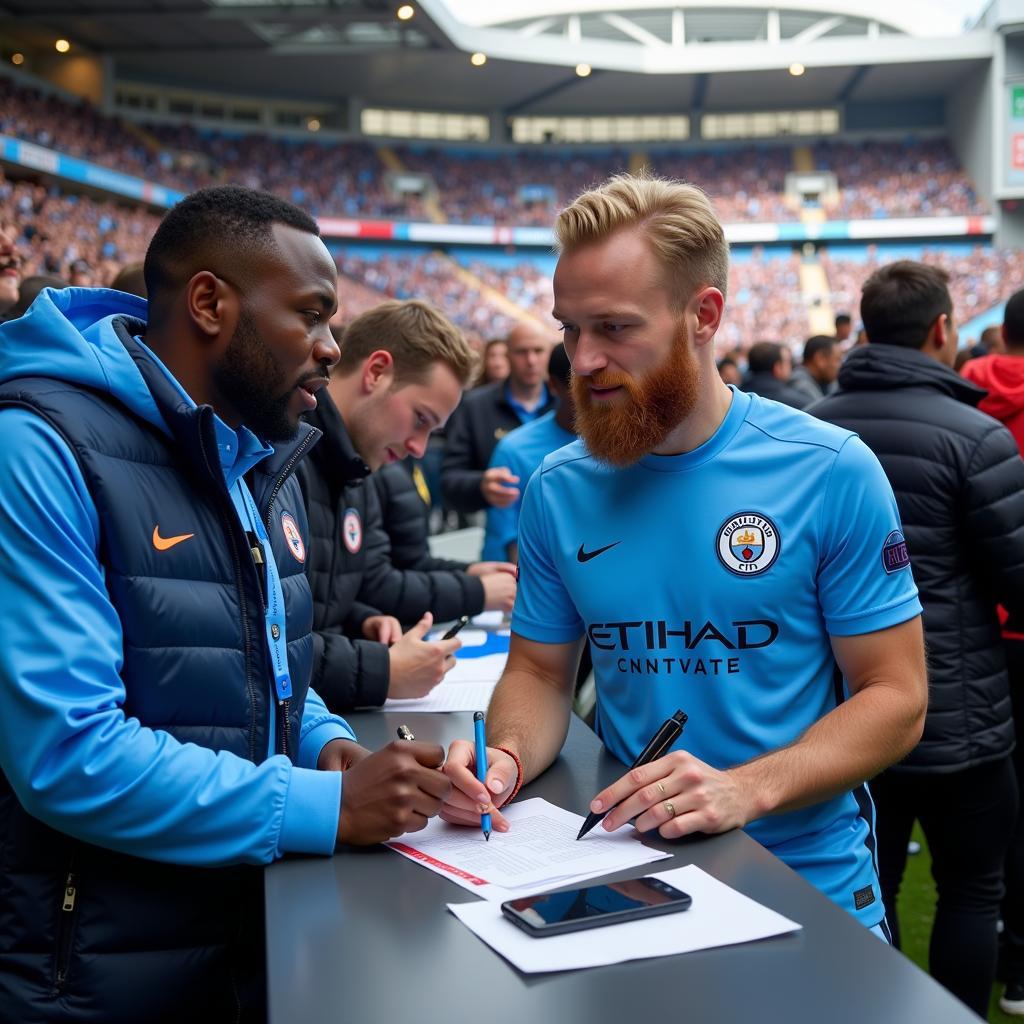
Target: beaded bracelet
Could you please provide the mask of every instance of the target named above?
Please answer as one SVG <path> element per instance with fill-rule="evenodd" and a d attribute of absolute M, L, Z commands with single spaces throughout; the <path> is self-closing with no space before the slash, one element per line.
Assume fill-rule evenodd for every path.
<path fill-rule="evenodd" d="M 495 748 L 509 755 L 513 760 L 516 766 L 517 772 L 517 778 L 515 786 L 511 794 L 502 806 L 506 806 L 513 801 L 523 785 L 523 768 L 520 760 L 516 753 L 507 748 L 499 746 Z"/>

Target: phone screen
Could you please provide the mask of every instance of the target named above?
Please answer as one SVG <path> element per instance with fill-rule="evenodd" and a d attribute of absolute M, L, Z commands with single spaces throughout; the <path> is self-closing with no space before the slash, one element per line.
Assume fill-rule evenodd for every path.
<path fill-rule="evenodd" d="M 641 878 L 626 881 L 522 898 L 502 904 L 506 914 L 534 931 L 564 931 L 661 914 L 688 908 L 691 902 L 689 895 L 657 879 Z"/>

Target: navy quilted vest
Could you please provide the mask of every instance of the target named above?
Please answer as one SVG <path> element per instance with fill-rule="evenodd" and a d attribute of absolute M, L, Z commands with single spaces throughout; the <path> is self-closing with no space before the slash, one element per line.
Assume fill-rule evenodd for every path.
<path fill-rule="evenodd" d="M 261 579 L 221 475 L 211 408 L 190 409 L 132 339 L 144 326 L 125 317 L 114 325 L 140 370 L 174 437 L 170 438 L 109 396 L 49 378 L 11 380 L 0 389 L 0 405 L 21 405 L 43 416 L 62 434 L 75 454 L 98 512 L 107 589 L 123 626 L 125 713 L 178 739 L 259 762 L 267 756 L 270 715 L 276 714 L 276 751 L 294 757 L 312 660 L 312 601 L 303 566 L 306 519 L 293 469 L 320 435 L 310 427 L 254 469 L 247 479 L 269 534 L 285 595 L 289 661 L 294 697 L 280 709 L 271 701 Z M 163 864 L 104 850 L 57 832 L 26 813 L 0 774 L 0 1020 L 118 1022 L 259 1019 L 263 1000 L 262 871 L 253 867 L 199 868 Z M 162 551 L 153 543 L 156 526 L 162 538 L 193 535 Z M 281 519 L 290 517 L 304 540 L 286 539 Z M 69 875 L 74 879 L 74 906 L 64 897 Z"/>

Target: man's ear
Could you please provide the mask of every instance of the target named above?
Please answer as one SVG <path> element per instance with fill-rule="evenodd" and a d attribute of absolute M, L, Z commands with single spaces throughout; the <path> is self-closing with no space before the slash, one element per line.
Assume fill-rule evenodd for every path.
<path fill-rule="evenodd" d="M 933 346 L 936 351 L 941 351 L 946 347 L 950 340 L 949 325 L 949 317 L 945 314 L 938 314 L 929 331 L 929 338 Z"/>
<path fill-rule="evenodd" d="M 240 308 L 238 296 L 233 288 L 210 271 L 200 271 L 187 282 L 185 289 L 186 308 L 191 322 L 200 335 L 211 343 L 232 338 L 239 318 Z"/>
<path fill-rule="evenodd" d="M 371 394 L 381 390 L 386 390 L 391 387 L 395 376 L 393 355 L 388 351 L 381 349 L 371 353 L 364 362 L 361 377 L 361 384 L 364 394 Z"/>
<path fill-rule="evenodd" d="M 696 326 L 692 343 L 697 347 L 711 343 L 721 323 L 724 309 L 724 296 L 720 290 L 711 286 L 707 286 L 698 290 L 693 296 L 690 302 L 690 307 L 696 318 Z"/>

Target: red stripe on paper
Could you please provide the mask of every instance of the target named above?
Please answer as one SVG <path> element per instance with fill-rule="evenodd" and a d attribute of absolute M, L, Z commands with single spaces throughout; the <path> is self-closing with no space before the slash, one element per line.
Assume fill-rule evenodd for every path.
<path fill-rule="evenodd" d="M 393 849 L 413 859 L 459 877 L 475 885 L 486 885 L 490 883 L 468 872 L 438 860 L 420 851 L 400 843 L 395 842 L 387 844 Z"/>

